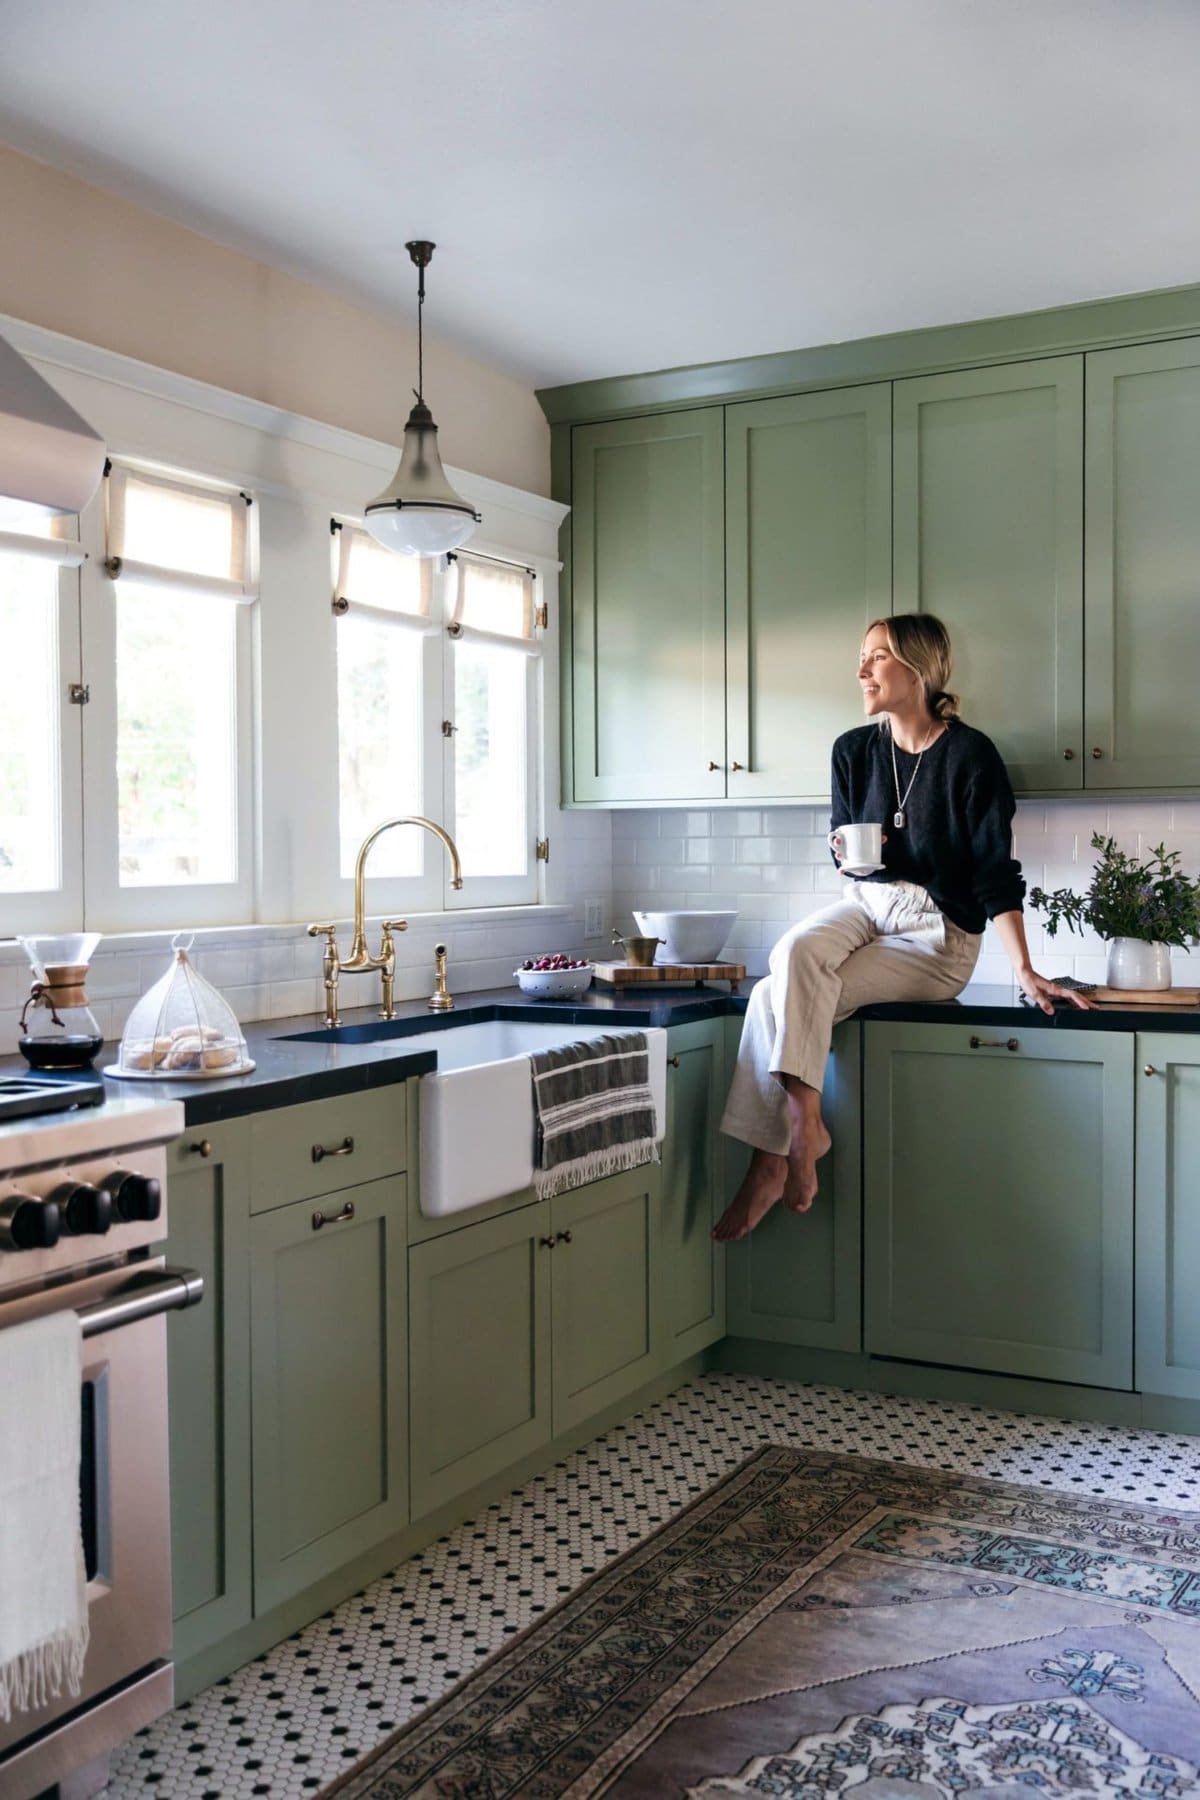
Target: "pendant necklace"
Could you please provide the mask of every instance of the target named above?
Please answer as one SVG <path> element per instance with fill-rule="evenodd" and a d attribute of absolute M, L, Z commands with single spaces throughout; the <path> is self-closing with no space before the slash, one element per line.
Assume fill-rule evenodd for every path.
<path fill-rule="evenodd" d="M 906 824 L 906 804 L 925 752 L 936 739 L 936 734 L 925 743 L 917 754 L 917 760 L 907 786 L 901 796 L 896 758 L 894 737 L 889 726 L 889 738 L 891 749 L 897 808 L 893 816 L 893 824 L 896 829 L 903 829 Z"/>

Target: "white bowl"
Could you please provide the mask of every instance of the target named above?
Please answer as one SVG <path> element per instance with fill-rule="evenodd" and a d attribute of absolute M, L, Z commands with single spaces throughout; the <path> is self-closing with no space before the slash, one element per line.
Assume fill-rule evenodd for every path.
<path fill-rule="evenodd" d="M 657 912 L 635 910 L 633 916 L 641 933 L 647 936 L 657 936 L 664 942 L 656 957 L 657 961 L 685 964 L 712 963 L 718 959 L 738 915 L 735 909 L 727 911 L 676 910 Z"/>
<path fill-rule="evenodd" d="M 582 968 L 538 970 L 517 969 L 514 974 L 522 992 L 535 997 L 562 998 L 582 994 L 591 984 L 594 972 L 592 964 Z"/>

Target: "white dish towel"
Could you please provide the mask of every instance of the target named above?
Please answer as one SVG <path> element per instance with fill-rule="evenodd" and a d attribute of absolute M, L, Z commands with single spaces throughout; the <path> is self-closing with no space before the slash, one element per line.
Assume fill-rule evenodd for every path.
<path fill-rule="evenodd" d="M 0 1331 L 0 1720 L 9 1721 L 13 1710 L 35 1710 L 63 1692 L 79 1694 L 89 1634 L 79 1500 L 81 1321 L 70 1308 Z"/>

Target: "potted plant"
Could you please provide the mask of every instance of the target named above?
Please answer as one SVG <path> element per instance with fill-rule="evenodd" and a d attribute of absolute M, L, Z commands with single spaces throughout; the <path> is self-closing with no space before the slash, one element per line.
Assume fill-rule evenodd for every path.
<path fill-rule="evenodd" d="M 1090 845 L 1100 852 L 1086 894 L 1063 888 L 1049 893 L 1035 887 L 1030 894 L 1030 904 L 1045 914 L 1047 934 L 1053 938 L 1061 922 L 1074 932 L 1090 929 L 1108 942 L 1108 986 L 1129 989 L 1166 989 L 1172 985 L 1170 947 L 1200 943 L 1200 882 L 1189 879 L 1180 868 L 1181 853 L 1156 846 L 1144 863 L 1120 850 L 1114 838 L 1095 832 Z"/>

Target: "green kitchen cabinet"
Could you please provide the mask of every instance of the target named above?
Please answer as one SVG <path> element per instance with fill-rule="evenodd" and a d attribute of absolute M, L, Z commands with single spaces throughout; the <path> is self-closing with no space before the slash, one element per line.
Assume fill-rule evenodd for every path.
<path fill-rule="evenodd" d="M 718 1127 L 725 1099 L 725 1019 L 715 1019 L 670 1028 L 668 1039 L 667 1104 L 666 1136 L 662 1148 L 661 1274 L 662 1314 L 662 1366 L 669 1369 L 725 1335 L 725 1253 L 712 1241 L 712 1229 L 723 1208 L 723 1141 Z"/>
<path fill-rule="evenodd" d="M 1197 504 L 1197 464 L 1200 459 L 1200 340 L 1192 339 L 1097 352 L 1087 358 L 1086 554 L 1087 558 L 1086 779 L 1102 788 L 1156 790 L 1200 787 L 1200 708 L 1196 706 L 1194 668 L 1200 656 L 1200 605 L 1197 600 L 1197 568 L 1200 563 L 1200 508 Z"/>
<path fill-rule="evenodd" d="M 888 382 L 732 405 L 726 409 L 726 570 L 729 797 L 744 800 L 818 798 L 829 794 L 829 746 L 840 733 L 863 722 L 854 675 L 867 624 L 891 612 L 891 394 Z"/>
<path fill-rule="evenodd" d="M 1127 1033 L 871 1022 L 864 1029 L 865 1349 L 876 1355 L 1126 1390 L 1132 1388 L 1134 1037 Z"/>
<path fill-rule="evenodd" d="M 551 1204 L 551 1228 L 555 1241 L 552 1281 L 552 1423 L 557 1436 L 649 1381 L 660 1369 L 660 1225 L 661 1165 L 650 1164 L 603 1179 L 555 1198 Z"/>
<path fill-rule="evenodd" d="M 731 1245 L 727 1253 L 729 1335 L 832 1350 L 861 1350 L 861 1215 L 862 1209 L 860 1063 L 861 1025 L 850 1020 L 835 1029 L 821 1107 L 832 1137 L 832 1151 L 818 1164 L 820 1187 L 810 1211 L 800 1215 L 777 1204 L 749 1236 Z M 727 1198 L 732 1198 L 748 1164 L 749 1149 L 735 1140 L 727 1139 Z M 728 1068 L 732 1072 L 742 1021 L 726 1020 L 729 1031 Z"/>
<path fill-rule="evenodd" d="M 1083 357 L 1068 356 L 896 381 L 894 390 L 894 612 L 932 612 L 948 626 L 954 646 L 953 687 L 961 696 L 963 717 L 995 739 L 1017 790 L 1076 791 L 1084 784 L 1083 697 Z"/>
<path fill-rule="evenodd" d="M 1145 1392 L 1200 1400 L 1200 1145 L 1200 1038 L 1164 1033 L 1142 1033 L 1137 1037 L 1136 1112 L 1137 1283 L 1135 1385 Z"/>
<path fill-rule="evenodd" d="M 255 1612 L 263 1613 L 398 1531 L 408 1521 L 405 1178 L 396 1174 L 258 1213 L 250 1227 L 254 1562 Z"/>
<path fill-rule="evenodd" d="M 572 799 L 579 802 L 722 798 L 726 792 L 723 417 L 719 406 L 578 427 L 572 438 L 573 527 L 570 662 L 563 689 L 571 716 Z"/>
<path fill-rule="evenodd" d="M 551 1278 L 553 1241 L 549 1202 L 523 1205 L 505 1214 L 414 1245 L 409 1250 L 410 1318 L 411 1497 L 412 1515 L 417 1519 L 539 1448 L 551 1439 Z"/>
<path fill-rule="evenodd" d="M 245 1119 L 189 1130 L 168 1149 L 168 1260 L 198 1270 L 205 1280 L 202 1304 L 167 1316 L 174 1656 L 179 1662 L 222 1640 L 252 1617 L 250 1501 L 251 1408 L 250 1404 L 248 1132 Z"/>

